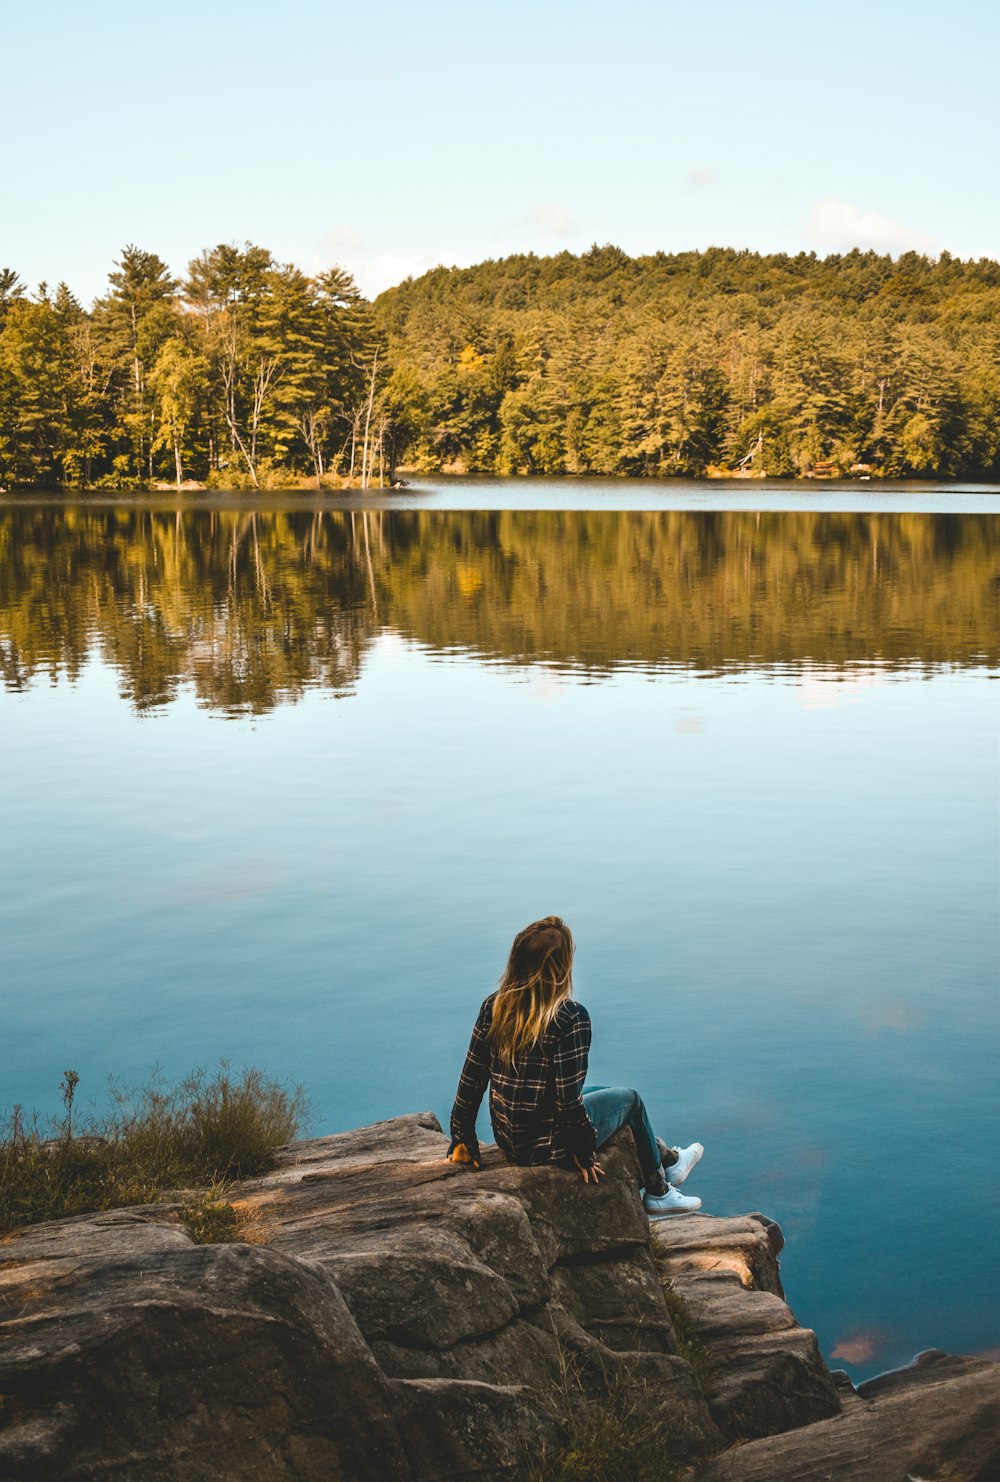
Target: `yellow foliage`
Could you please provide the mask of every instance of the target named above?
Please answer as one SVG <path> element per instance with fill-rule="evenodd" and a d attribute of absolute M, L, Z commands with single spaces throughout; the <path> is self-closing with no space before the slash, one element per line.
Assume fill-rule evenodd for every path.
<path fill-rule="evenodd" d="M 474 374 L 480 370 L 485 363 L 485 357 L 478 353 L 472 345 L 466 345 L 460 353 L 457 364 L 458 371 L 462 374 Z"/>

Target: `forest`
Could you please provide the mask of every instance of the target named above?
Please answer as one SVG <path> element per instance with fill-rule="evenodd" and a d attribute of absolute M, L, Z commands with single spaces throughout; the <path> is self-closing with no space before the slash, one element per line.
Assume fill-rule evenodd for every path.
<path fill-rule="evenodd" d="M 374 486 L 419 473 L 650 476 L 830 476 L 994 479 L 1000 476 L 1000 262 L 854 252 L 822 258 L 720 249 L 634 258 L 607 244 L 579 255 L 515 256 L 466 268 L 439 268 L 366 301 L 347 272 L 337 267 L 312 277 L 250 243 L 217 245 L 193 260 L 181 281 L 156 254 L 128 245 L 109 275 L 107 292 L 86 310 L 64 284 L 29 291 L 13 269 L 0 269 L 0 486 L 11 487 L 139 488 L 162 485 L 246 488 Z"/>

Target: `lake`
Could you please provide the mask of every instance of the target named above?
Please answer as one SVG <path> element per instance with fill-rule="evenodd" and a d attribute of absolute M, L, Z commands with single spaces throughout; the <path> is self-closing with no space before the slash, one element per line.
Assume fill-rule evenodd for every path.
<path fill-rule="evenodd" d="M 371 505 L 298 495 L 9 499 L 0 504 L 0 863 L 0 981 L 3 997 L 0 1102 L 56 1111 L 64 1069 L 81 1072 L 80 1098 L 101 1101 L 108 1072 L 130 1081 L 227 1059 L 306 1086 L 319 1132 L 431 1107 L 445 1122 L 476 1008 L 495 985 L 515 930 L 543 913 L 563 914 L 577 937 L 576 992 L 594 1017 L 593 1081 L 638 1086 L 669 1141 L 703 1140 L 707 1155 L 689 1184 L 713 1214 L 762 1209 L 785 1227 L 784 1278 L 797 1314 L 856 1379 L 908 1360 L 921 1347 L 995 1353 L 1000 1341 L 995 1301 L 1000 939 L 1000 496 L 993 490 L 664 486 L 439 480 Z"/>

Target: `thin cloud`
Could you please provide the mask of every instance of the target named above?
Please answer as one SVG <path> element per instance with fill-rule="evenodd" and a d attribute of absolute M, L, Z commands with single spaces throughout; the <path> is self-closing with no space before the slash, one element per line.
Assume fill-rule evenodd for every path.
<path fill-rule="evenodd" d="M 931 254 L 936 250 L 936 239 L 929 233 L 913 229 L 874 210 L 865 210 L 853 204 L 833 198 L 825 198 L 813 205 L 806 227 L 806 239 L 812 246 L 834 252 L 845 252 L 856 248 L 897 255 L 909 251 Z"/>
<path fill-rule="evenodd" d="M 317 246 L 312 265 L 314 271 L 335 263 L 347 269 L 352 275 L 358 287 L 366 297 L 372 298 L 409 277 L 417 277 L 437 266 L 467 266 L 468 260 L 453 252 L 447 251 L 440 254 L 421 252 L 408 254 L 383 251 L 367 243 L 356 229 L 347 224 L 341 224 L 325 235 Z"/>
<path fill-rule="evenodd" d="M 685 178 L 687 184 L 697 189 L 703 189 L 717 183 L 717 175 L 712 169 L 705 167 L 699 167 L 689 171 Z"/>
<path fill-rule="evenodd" d="M 356 279 L 367 296 L 372 297 L 410 277 L 417 277 L 437 266 L 452 267 L 461 267 L 469 265 L 467 259 L 450 251 L 437 255 L 422 253 L 409 255 L 383 252 L 375 255 L 363 268 L 359 268 Z"/>
<path fill-rule="evenodd" d="M 565 205 L 556 201 L 549 201 L 531 207 L 527 219 L 532 224 L 538 226 L 555 237 L 564 238 L 574 235 L 578 229 L 578 223 Z"/>

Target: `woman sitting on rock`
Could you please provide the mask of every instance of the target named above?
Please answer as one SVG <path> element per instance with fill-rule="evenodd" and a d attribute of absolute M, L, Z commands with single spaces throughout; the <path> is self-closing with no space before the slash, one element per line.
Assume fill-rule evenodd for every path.
<path fill-rule="evenodd" d="M 573 938 L 562 919 L 551 915 L 526 927 L 515 938 L 500 987 L 481 1004 L 451 1115 L 449 1159 L 480 1168 L 481 1156 L 476 1133 L 476 1119 L 486 1086 L 490 1084 L 490 1117 L 497 1144 L 509 1161 L 523 1166 L 553 1162 L 562 1167 L 579 1169 L 585 1182 L 596 1182 L 604 1174 L 595 1154 L 624 1126 L 631 1130 L 642 1172 L 644 1208 L 652 1217 L 700 1209 L 700 1199 L 683 1195 L 678 1188 L 702 1156 L 703 1146 L 696 1142 L 683 1149 L 671 1148 L 654 1135 L 642 1098 L 632 1089 L 585 1086 L 592 1026 L 587 1010 L 572 998 Z"/>

